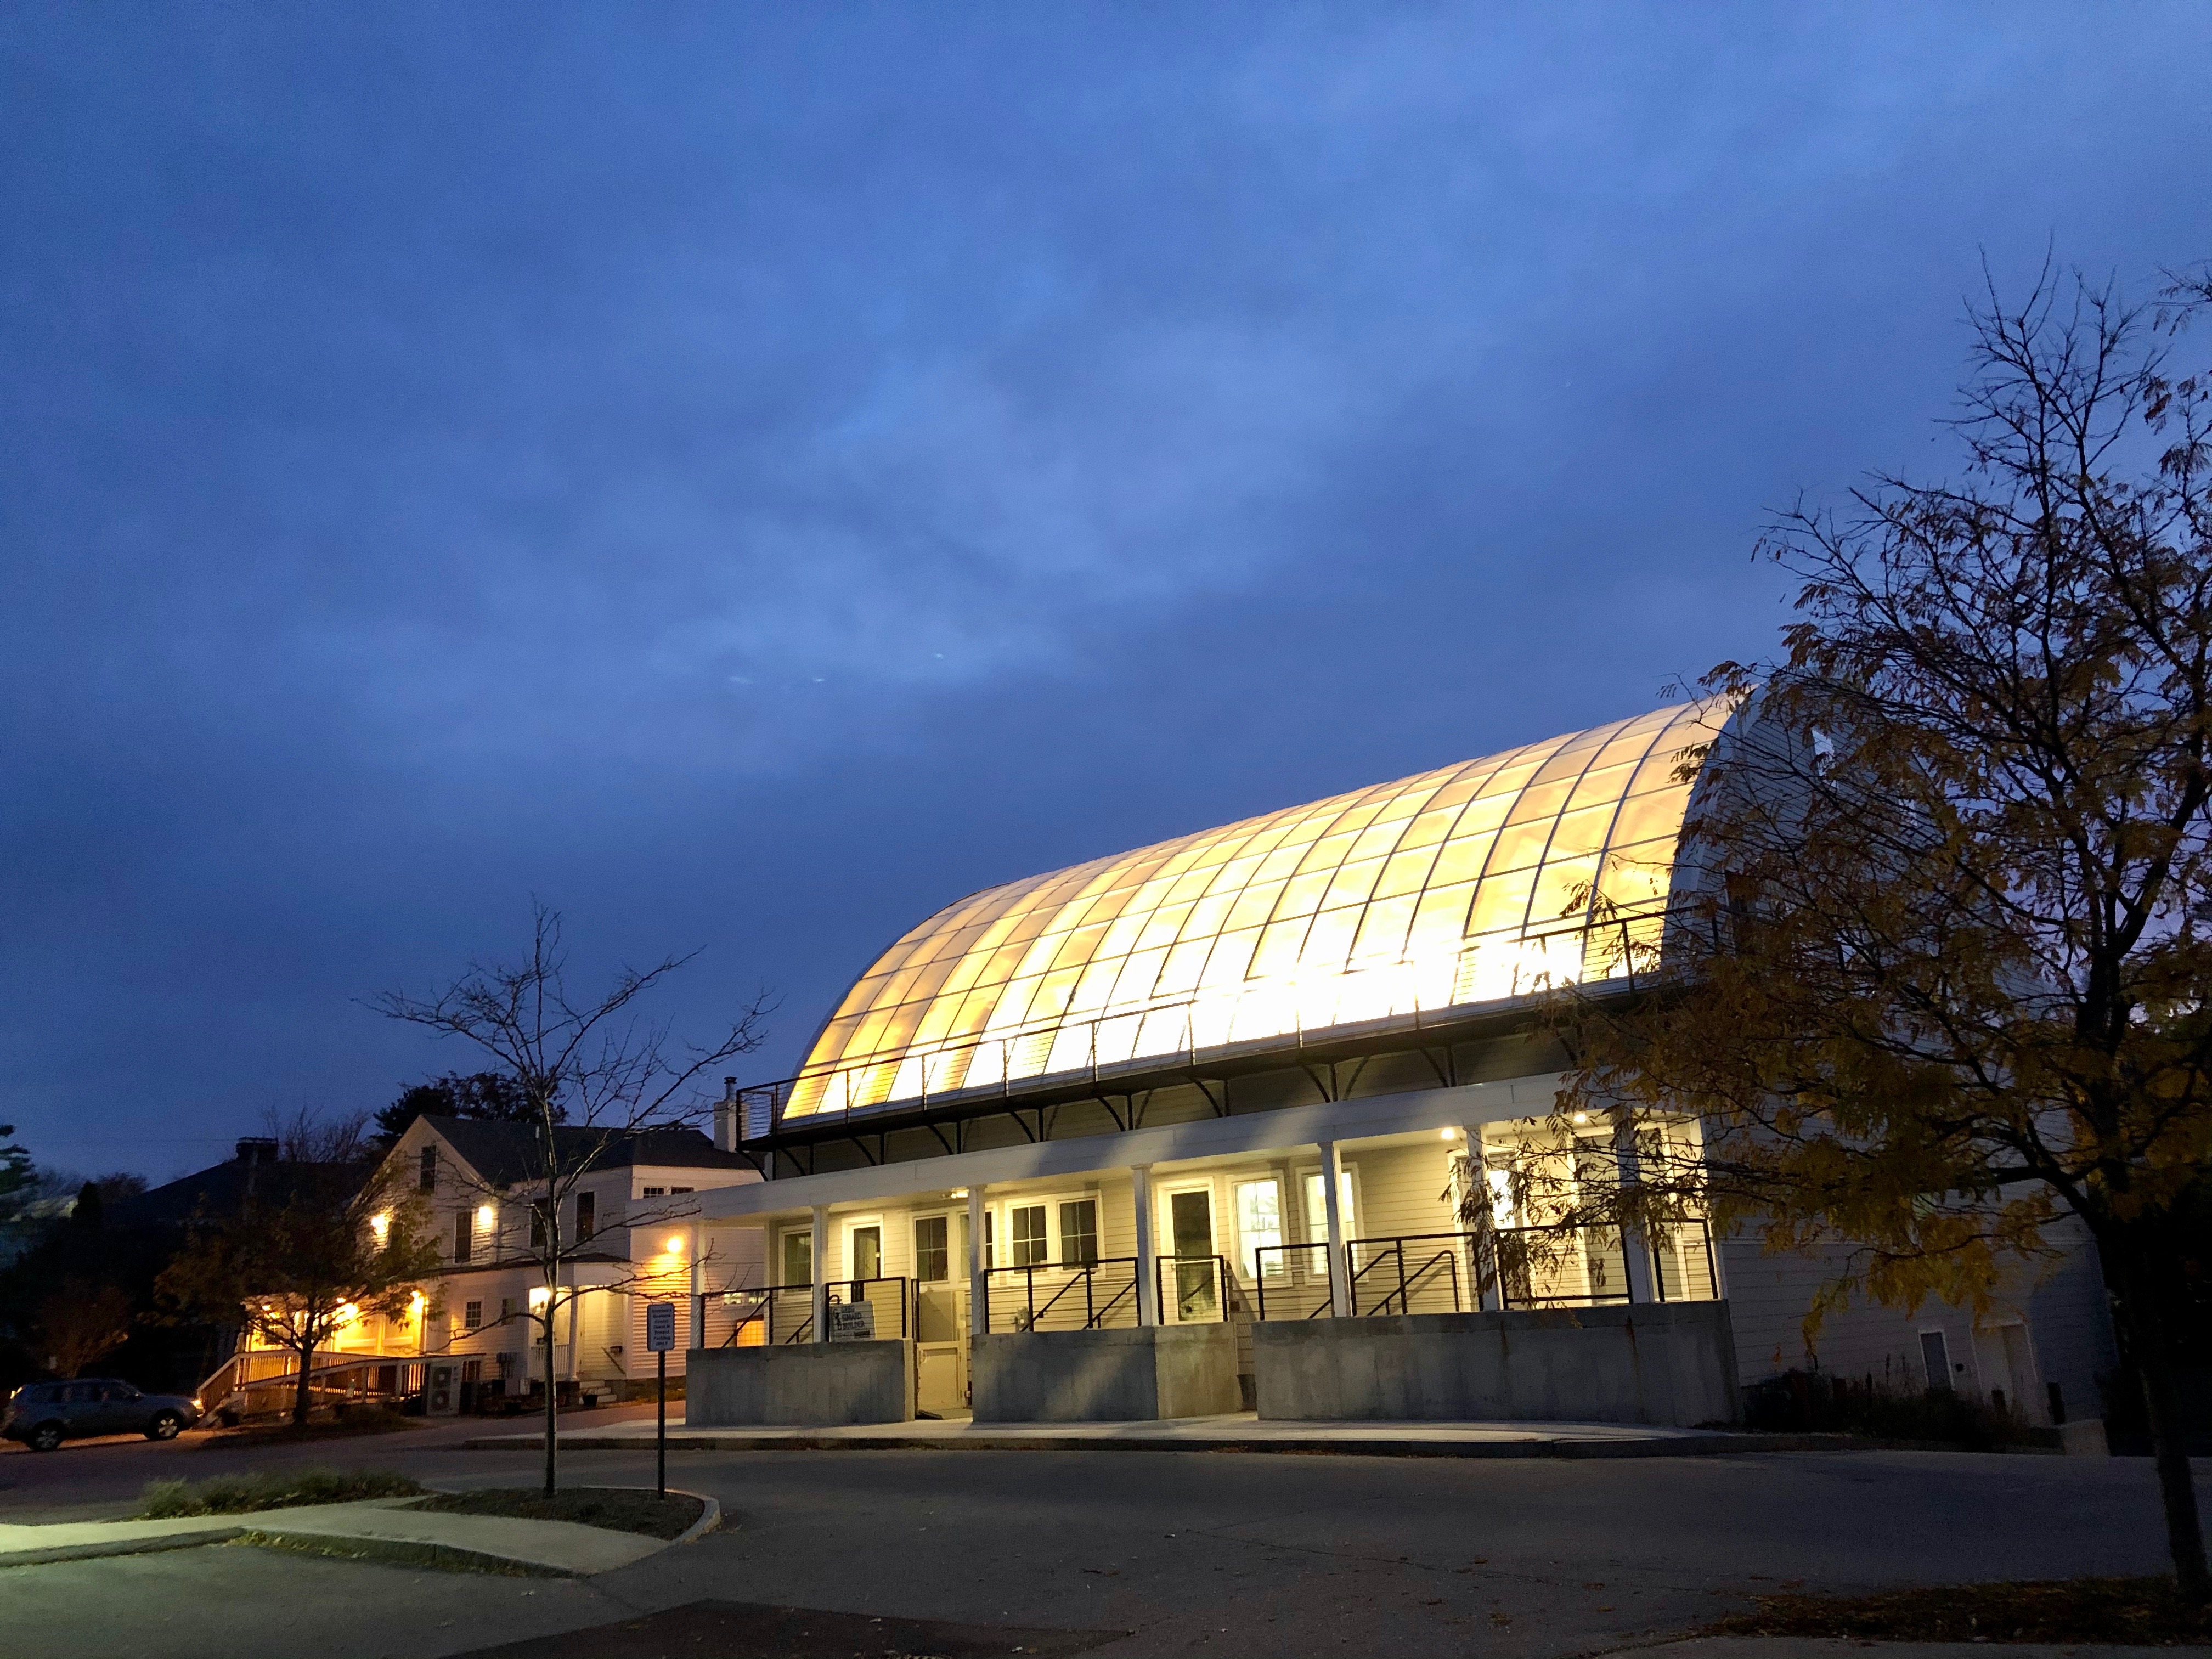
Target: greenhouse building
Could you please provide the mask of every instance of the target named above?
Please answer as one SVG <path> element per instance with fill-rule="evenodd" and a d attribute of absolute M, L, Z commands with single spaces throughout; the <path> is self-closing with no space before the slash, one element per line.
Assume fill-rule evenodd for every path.
<path fill-rule="evenodd" d="M 2037 1422 L 2096 1414 L 2096 1374 L 2110 1363 L 2093 1265 L 2082 1255 L 1977 1323 L 1959 1310 L 1853 1309 L 1829 1319 L 1814 1353 L 1802 1321 L 1825 1267 L 1686 1222 L 1656 1237 L 1514 1213 L 1494 1167 L 1550 1117 L 1562 1055 L 1531 1016 L 1547 987 L 1626 995 L 1663 959 L 1667 906 L 1699 878 L 1676 848 L 1686 815 L 1750 715 L 1698 702 L 991 888 L 950 904 L 906 932 L 855 979 L 792 1079 L 726 1093 L 716 1138 L 763 1177 L 702 1194 L 690 1324 L 689 1425 L 896 1421 L 916 1416 L 1012 1422 L 1177 1419 L 1245 1412 L 1286 1420 L 1564 1419 L 1688 1425 L 1736 1419 L 1747 1385 L 1816 1364 L 1978 1392 Z M 1628 1156 L 1608 1123 L 1577 1121 L 1577 1158 Z M 1501 1271 L 1498 1242 L 1547 1231 L 1547 1246 Z M 1686 1118 L 1662 1130 L 1693 1152 L 1698 1127 Z"/>

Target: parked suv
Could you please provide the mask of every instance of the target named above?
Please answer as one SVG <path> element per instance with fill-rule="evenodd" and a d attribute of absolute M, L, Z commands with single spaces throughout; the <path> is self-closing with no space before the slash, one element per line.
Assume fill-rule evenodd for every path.
<path fill-rule="evenodd" d="M 72 1381 L 30 1384 L 17 1390 L 9 1401 L 4 1419 L 0 1419 L 0 1437 L 21 1441 L 35 1451 L 57 1450 L 64 1438 L 137 1432 L 152 1440 L 167 1440 L 197 1422 L 201 1415 L 198 1401 L 178 1396 L 145 1394 L 126 1382 L 112 1379 L 80 1379 Z"/>

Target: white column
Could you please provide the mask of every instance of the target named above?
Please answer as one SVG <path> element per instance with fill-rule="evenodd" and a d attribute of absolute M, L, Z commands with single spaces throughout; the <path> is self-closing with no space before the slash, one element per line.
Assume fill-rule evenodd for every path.
<path fill-rule="evenodd" d="M 828 1206 L 817 1204 L 811 1211 L 811 1306 L 814 1334 L 813 1340 L 817 1345 L 829 1341 L 827 1261 L 829 1237 Z"/>
<path fill-rule="evenodd" d="M 988 1284 L 985 1254 L 986 1207 L 984 1188 L 980 1184 L 969 1187 L 968 1197 L 969 1301 L 969 1333 L 972 1337 L 988 1333 Z"/>
<path fill-rule="evenodd" d="M 1465 1152 L 1469 1197 L 1494 1219 L 1494 1198 L 1488 1179 L 1480 1125 L 1466 1125 L 1460 1127 Z M 1495 1270 L 1495 1255 L 1487 1265 L 1478 1259 L 1478 1252 L 1470 1248 L 1468 1267 L 1470 1275 L 1470 1287 L 1477 1291 L 1476 1305 L 1481 1311 L 1497 1310 L 1503 1305 L 1499 1285 L 1482 1283 L 1480 1273 L 1486 1265 Z"/>
<path fill-rule="evenodd" d="M 1153 1212 L 1149 1164 L 1132 1165 L 1136 1262 L 1138 1322 L 1140 1326 L 1158 1326 L 1161 1322 L 1158 1300 L 1158 1285 L 1152 1224 Z"/>
<path fill-rule="evenodd" d="M 1647 1304 L 1655 1300 L 1651 1279 L 1651 1261 L 1648 1240 L 1642 1229 L 1623 1225 L 1620 1231 L 1627 1281 L 1628 1298 L 1631 1304 Z M 1632 1122 L 1625 1117 L 1616 1123 L 1613 1138 L 1619 1182 L 1624 1192 L 1636 1184 L 1639 1177 Z"/>
<path fill-rule="evenodd" d="M 690 1229 L 690 1285 L 691 1309 L 690 1347 L 702 1350 L 706 1345 L 706 1304 L 704 1272 L 702 1261 L 702 1230 L 696 1224 Z"/>
<path fill-rule="evenodd" d="M 578 1335 L 579 1332 L 579 1305 L 582 1291 L 581 1287 L 573 1283 L 573 1276 L 568 1308 L 568 1355 L 566 1380 L 575 1381 L 579 1375 Z"/>
<path fill-rule="evenodd" d="M 1352 1316 L 1349 1271 L 1345 1254 L 1340 1200 L 1341 1168 L 1334 1141 L 1323 1141 L 1319 1146 L 1327 1231 L 1328 1256 L 1332 1316 L 1344 1319 Z"/>

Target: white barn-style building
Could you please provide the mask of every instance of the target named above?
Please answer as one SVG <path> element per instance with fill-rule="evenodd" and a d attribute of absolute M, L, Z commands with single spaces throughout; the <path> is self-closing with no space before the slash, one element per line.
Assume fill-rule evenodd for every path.
<path fill-rule="evenodd" d="M 1188 1417 L 1246 1410 L 1295 1419 L 1548 1419 L 1692 1424 L 1735 1420 L 1744 1387 L 1795 1367 L 1973 1392 L 2035 1423 L 2100 1416 L 2099 1378 L 2114 1362 L 2095 1265 L 2084 1245 L 2052 1273 L 2021 1277 L 1996 1318 L 1858 1306 L 1829 1318 L 1811 1351 L 1802 1322 L 1826 1265 L 1688 1225 L 1660 1238 L 1589 1230 L 1534 1273 L 1492 1274 L 1457 1219 L 1468 1182 L 1550 1113 L 1561 1058 L 1529 1018 L 1535 988 L 1573 981 L 1592 996 L 1631 994 L 1664 951 L 1668 901 L 1700 879 L 1676 848 L 1685 816 L 1753 714 L 1705 702 L 1660 711 L 989 889 L 933 914 L 870 963 L 826 1019 L 796 1076 L 727 1095 L 715 1140 L 763 1177 L 701 1193 L 690 1354 L 690 1425 L 891 1421 L 917 1414 L 1015 1421 Z M 1589 1124 L 1592 1155 L 1611 1155 L 1611 1126 Z M 1710 758 L 1684 778 L 1685 750 L 1710 743 Z M 1698 1126 L 1686 1118 L 1666 1130 L 1694 1148 Z M 1547 1224 L 1499 1211 L 1501 1228 Z"/>

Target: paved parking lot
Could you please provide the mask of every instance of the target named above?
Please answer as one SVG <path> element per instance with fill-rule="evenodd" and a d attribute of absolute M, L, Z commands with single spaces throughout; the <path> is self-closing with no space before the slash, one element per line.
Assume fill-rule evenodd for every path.
<path fill-rule="evenodd" d="M 269 1650 L 275 1608 L 319 1659 L 386 1653 L 421 1659 L 711 1598 L 1032 1627 L 1132 1632 L 1100 1654 L 1594 1654 L 1693 1627 L 1769 1586 L 1837 1589 L 1972 1579 L 2158 1571 L 2163 1561 L 2151 1471 L 2144 1461 L 1911 1453 L 1784 1454 L 1583 1463 L 1186 1453 L 870 1452 L 672 1454 L 671 1481 L 719 1498 L 732 1520 L 726 1532 L 588 1582 L 531 1582 L 286 1558 L 237 1546 L 0 1573 L 0 1628 L 23 1654 L 145 1654 L 155 1659 Z M 145 1480 L 283 1461 L 401 1468 L 437 1485 L 527 1484 L 536 1473 L 531 1455 L 459 1450 L 466 1429 L 444 1429 L 248 1454 L 128 1442 L 78 1446 L 49 1456 L 0 1453 L 0 1517 L 10 1521 L 122 1513 Z M 650 1455 L 580 1451 L 567 1460 L 576 1483 L 649 1484 Z"/>

